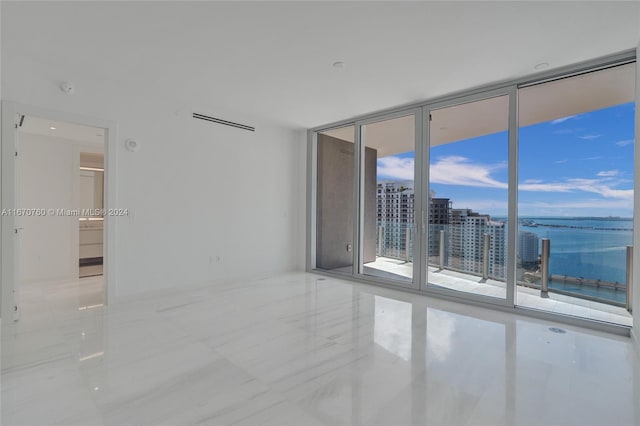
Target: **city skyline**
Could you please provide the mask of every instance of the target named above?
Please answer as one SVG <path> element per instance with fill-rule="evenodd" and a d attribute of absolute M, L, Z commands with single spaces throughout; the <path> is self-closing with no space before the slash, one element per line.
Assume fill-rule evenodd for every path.
<path fill-rule="evenodd" d="M 504 278 L 504 268 L 506 259 L 505 242 L 505 222 L 492 220 L 490 215 L 467 209 L 453 209 L 448 199 L 432 199 L 429 204 L 429 225 L 428 252 L 429 258 L 440 256 L 440 231 L 447 231 L 445 262 L 450 268 L 476 273 L 482 273 L 484 234 L 491 234 L 491 247 L 489 251 L 489 274 L 496 278 Z M 412 258 L 411 231 L 414 215 L 414 187 L 412 182 L 401 181 L 397 182 L 377 182 L 377 223 L 379 228 L 376 234 L 377 255 L 381 256 L 404 259 L 408 262 Z"/>
<path fill-rule="evenodd" d="M 635 103 L 628 103 L 519 128 L 518 216 L 590 216 L 605 217 L 612 216 L 633 217 L 633 168 Z M 430 188 L 437 197 L 450 198 L 456 208 L 469 208 L 499 217 L 507 215 L 507 190 L 508 172 L 507 159 L 508 134 L 504 131 L 430 148 Z M 413 180 L 414 168 L 414 152 L 407 152 L 378 159 L 378 180 Z"/>

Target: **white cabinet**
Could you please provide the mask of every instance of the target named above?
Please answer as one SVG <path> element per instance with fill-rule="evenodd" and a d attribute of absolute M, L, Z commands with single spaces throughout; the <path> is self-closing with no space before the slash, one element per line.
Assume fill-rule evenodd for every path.
<path fill-rule="evenodd" d="M 90 258 L 103 257 L 103 220 L 79 220 L 80 227 L 79 238 L 79 259 L 85 259 Z"/>

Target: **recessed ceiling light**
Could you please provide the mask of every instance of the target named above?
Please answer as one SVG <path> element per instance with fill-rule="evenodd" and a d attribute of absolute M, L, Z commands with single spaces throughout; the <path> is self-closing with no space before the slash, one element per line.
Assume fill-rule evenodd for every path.
<path fill-rule="evenodd" d="M 545 69 L 549 67 L 549 63 L 545 62 L 542 62 L 534 66 L 534 69 L 539 70 Z"/>
<path fill-rule="evenodd" d="M 333 65 L 334 68 L 345 68 L 345 63 L 341 61 L 336 61 L 338 62 L 334 62 Z"/>
<path fill-rule="evenodd" d="M 56 127 L 52 126 L 50 126 L 49 129 L 52 130 L 56 130 Z"/>

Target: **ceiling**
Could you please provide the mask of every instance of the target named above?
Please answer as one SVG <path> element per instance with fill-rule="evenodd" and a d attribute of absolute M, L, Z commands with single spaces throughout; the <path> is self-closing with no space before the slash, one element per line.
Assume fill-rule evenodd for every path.
<path fill-rule="evenodd" d="M 415 144 L 415 120 L 413 115 L 408 115 L 367 124 L 363 126 L 363 133 L 362 137 L 366 147 L 376 149 L 378 158 L 399 153 L 413 151 Z M 344 127 L 341 127 L 321 132 L 320 133 L 336 138 L 353 143 L 355 139 L 355 127 L 352 125 Z"/>
<path fill-rule="evenodd" d="M 28 60 L 56 71 L 51 83 L 85 76 L 161 104 L 163 99 L 174 108 L 186 108 L 232 120 L 262 120 L 295 128 L 311 127 L 407 103 L 415 102 L 492 82 L 533 74 L 535 65 L 545 61 L 553 68 L 636 47 L 640 38 L 640 2 L 585 1 L 553 2 L 396 2 L 184 2 L 20 2 L 2 1 L 2 73 L 4 93 L 11 93 L 11 78 L 26 70 L 20 68 Z M 346 63 L 342 69 L 331 66 L 337 60 Z"/>
<path fill-rule="evenodd" d="M 632 63 L 607 69 L 526 87 L 519 90 L 518 101 L 518 125 L 522 127 L 572 116 L 634 101 L 636 75 L 636 64 Z M 431 110 L 430 134 L 429 145 L 434 146 L 504 131 L 508 129 L 509 99 L 506 95 Z M 363 139 L 366 146 L 376 149 L 378 157 L 413 151 L 415 144 L 415 124 L 413 115 L 376 122 L 363 126 Z M 355 130 L 352 125 L 325 131 L 321 133 L 351 142 L 354 142 Z"/>
<path fill-rule="evenodd" d="M 90 145 L 98 147 L 104 147 L 105 133 L 105 129 L 86 126 L 78 124 L 53 120 L 32 116 L 25 116 L 20 128 L 20 132 L 48 136 L 76 142 L 80 142 L 85 145 Z"/>

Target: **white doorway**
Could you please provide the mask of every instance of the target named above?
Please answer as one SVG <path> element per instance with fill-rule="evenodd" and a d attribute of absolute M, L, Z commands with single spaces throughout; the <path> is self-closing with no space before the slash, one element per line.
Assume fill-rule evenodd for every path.
<path fill-rule="evenodd" d="M 115 226 L 105 213 L 114 204 L 115 174 L 108 172 L 115 159 L 113 144 L 115 137 L 115 124 L 3 102 L 2 165 L 2 318 L 17 320 L 20 314 L 20 294 L 22 290 L 55 289 L 55 285 L 91 286 L 86 306 L 107 304 L 112 275 Z"/>
<path fill-rule="evenodd" d="M 18 129 L 19 155 L 17 204 L 22 214 L 20 218 L 21 223 L 20 260 L 21 284 L 68 281 L 87 276 L 101 276 L 103 271 L 104 211 L 104 147 L 105 129 L 25 115 L 20 117 L 20 124 Z"/>
<path fill-rule="evenodd" d="M 90 147 L 83 147 L 79 155 L 78 197 L 79 219 L 79 246 L 78 277 L 83 278 L 103 276 L 104 272 L 104 214 L 105 210 L 104 197 L 104 143 L 100 146 Z M 96 136 L 101 135 L 98 130 Z"/>

